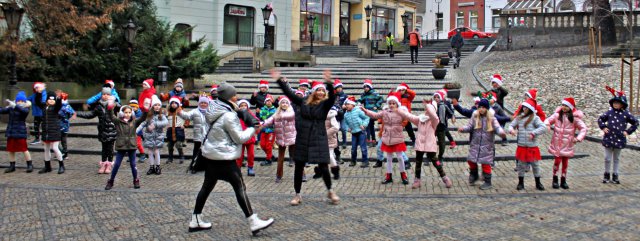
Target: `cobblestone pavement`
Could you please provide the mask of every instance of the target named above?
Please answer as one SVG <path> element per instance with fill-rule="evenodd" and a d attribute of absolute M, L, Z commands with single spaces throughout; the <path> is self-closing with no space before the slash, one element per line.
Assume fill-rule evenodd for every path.
<path fill-rule="evenodd" d="M 343 198 L 339 205 L 333 206 L 326 203 L 326 191 L 321 180 L 311 180 L 303 184 L 303 205 L 291 208 L 288 203 L 293 194 L 292 168 L 285 165 L 285 177 L 282 183 L 274 184 L 275 166 L 263 167 L 256 164 L 257 175 L 253 177 L 244 176 L 254 211 L 261 216 L 276 218 L 276 223 L 258 236 L 259 240 L 472 240 L 479 239 L 502 240 L 632 240 L 640 238 L 640 205 L 637 201 L 640 196 L 640 168 L 636 162 L 640 157 L 638 151 L 624 150 L 621 156 L 621 185 L 600 184 L 603 167 L 602 148 L 599 143 L 584 142 L 577 145 L 577 152 L 588 153 L 589 157 L 570 160 L 568 176 L 570 190 L 551 189 L 551 160 L 542 161 L 543 179 L 547 191 L 536 191 L 530 172 L 526 179 L 524 191 L 515 191 L 517 181 L 513 161 L 498 162 L 494 170 L 494 189 L 483 191 L 467 184 L 467 165 L 463 162 L 445 162 L 445 170 L 455 183 L 451 189 L 445 188 L 432 167 L 424 167 L 423 187 L 417 190 L 401 184 L 396 170 L 393 184 L 380 185 L 384 169 L 342 166 L 342 178 L 334 182 L 334 190 Z M 221 182 L 212 193 L 204 210 L 207 219 L 213 222 L 213 229 L 193 234 L 187 232 L 188 222 L 203 176 L 184 173 L 188 164 L 163 164 L 163 175 L 145 176 L 148 164 L 140 164 L 142 189 L 133 189 L 129 165 L 122 166 L 112 191 L 103 191 L 108 176 L 96 174 L 98 156 L 73 155 L 67 163 L 67 172 L 63 175 L 27 173 L 21 167 L 17 172 L 8 174 L 0 172 L 0 209 L 2 213 L 0 236 L 3 240 L 251 240 L 250 231 L 229 185 Z M 451 71 L 454 79 L 464 82 L 467 90 L 474 91 L 478 88 L 470 72 L 470 64 L 479 61 L 486 54 L 475 54 L 464 60 L 462 68 Z M 100 148 L 96 140 L 74 138 L 70 147 Z M 497 154 L 514 154 L 515 144 L 499 148 Z M 466 146 L 460 146 L 446 155 L 466 155 Z M 541 151 L 545 154 L 550 133 L 540 139 Z M 32 154 L 37 168 L 42 166 L 42 152 Z M 95 133 L 95 127 L 76 127 L 78 132 Z M 465 135 L 454 133 L 455 139 L 467 139 Z M 465 95 L 463 105 L 471 102 Z M 2 154 L 2 162 L 6 164 L 6 154 Z"/>

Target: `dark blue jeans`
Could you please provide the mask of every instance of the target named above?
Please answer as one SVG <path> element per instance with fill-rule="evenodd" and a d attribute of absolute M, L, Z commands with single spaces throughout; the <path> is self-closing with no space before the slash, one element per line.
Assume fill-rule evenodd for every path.
<path fill-rule="evenodd" d="M 360 146 L 362 154 L 362 157 L 363 163 L 368 163 L 367 145 L 366 140 L 366 136 L 363 132 L 359 132 L 357 133 L 352 133 L 352 143 L 351 158 L 352 162 L 355 162 L 357 157 L 357 147 Z"/>
<path fill-rule="evenodd" d="M 138 178 L 136 167 L 136 151 L 135 149 L 133 150 L 122 151 L 118 151 L 117 150 L 115 163 L 111 173 L 111 180 L 115 180 L 118 171 L 122 161 L 125 156 L 126 155 L 127 155 L 130 161 L 131 171 L 132 169 L 132 175 L 134 180 Z"/>
<path fill-rule="evenodd" d="M 370 121 L 367 127 L 366 134 L 366 140 L 370 140 L 369 139 L 375 142 L 376 141 L 375 132 L 375 119 L 370 119 Z"/>

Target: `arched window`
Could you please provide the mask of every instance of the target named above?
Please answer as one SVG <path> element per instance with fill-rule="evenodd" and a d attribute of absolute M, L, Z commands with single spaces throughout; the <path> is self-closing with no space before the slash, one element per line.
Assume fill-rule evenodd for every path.
<path fill-rule="evenodd" d="M 180 23 L 175 25 L 175 31 L 183 33 L 182 34 L 182 41 L 184 41 L 186 43 L 191 43 L 192 39 L 192 30 L 191 26 L 187 24 Z"/>
<path fill-rule="evenodd" d="M 575 4 L 574 4 L 572 0 L 564 0 L 560 2 L 557 7 L 557 12 L 575 12 L 576 10 Z"/>
<path fill-rule="evenodd" d="M 250 7 L 229 4 L 225 6 L 224 13 L 223 40 L 223 44 L 229 44 L 247 46 L 253 46 L 254 22 L 254 8 Z"/>

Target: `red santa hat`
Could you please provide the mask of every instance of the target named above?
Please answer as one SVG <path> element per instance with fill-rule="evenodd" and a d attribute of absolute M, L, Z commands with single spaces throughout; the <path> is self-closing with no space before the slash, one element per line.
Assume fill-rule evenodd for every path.
<path fill-rule="evenodd" d="M 534 100 L 536 99 L 538 90 L 535 88 L 529 90 L 524 94 L 530 98 L 534 99 Z"/>
<path fill-rule="evenodd" d="M 148 87 L 146 88 L 150 88 L 153 87 L 154 81 L 154 80 L 150 78 L 151 79 L 147 79 L 143 81 L 142 85 Z"/>
<path fill-rule="evenodd" d="M 310 82 L 308 79 L 300 79 L 299 82 L 299 86 L 307 86 L 305 87 L 309 88 L 311 87 Z"/>
<path fill-rule="evenodd" d="M 217 91 L 218 87 L 218 85 L 217 84 L 213 84 L 211 87 L 210 92 Z"/>
<path fill-rule="evenodd" d="M 570 97 L 563 99 L 562 104 L 567 106 L 573 111 L 575 108 L 575 102 L 574 98 Z"/>
<path fill-rule="evenodd" d="M 114 87 L 115 89 L 115 84 L 113 80 L 108 80 L 110 79 L 106 80 L 105 79 L 105 84 L 109 84 L 113 90 Z"/>
<path fill-rule="evenodd" d="M 273 96 L 269 94 L 267 94 L 265 98 L 265 102 L 268 100 L 274 101 Z"/>
<path fill-rule="evenodd" d="M 534 114 L 537 112 L 536 109 L 537 103 L 536 101 L 532 99 L 529 99 L 522 103 L 522 106 L 527 108 L 531 110 Z"/>
<path fill-rule="evenodd" d="M 483 95 L 483 99 L 484 98 L 488 100 L 492 100 L 496 101 L 497 100 L 497 96 L 495 92 L 491 91 L 487 92 L 486 91 Z"/>
<path fill-rule="evenodd" d="M 499 74 L 494 74 L 491 79 L 491 83 L 496 83 L 501 86 L 503 83 L 503 79 L 501 75 Z"/>
<path fill-rule="evenodd" d="M 179 108 L 182 104 L 180 103 L 182 103 L 181 99 L 179 97 L 176 96 L 172 97 L 169 101 L 169 105 L 170 105 L 175 102 L 178 106 Z"/>
<path fill-rule="evenodd" d="M 348 96 L 349 97 L 345 100 L 344 104 L 346 105 L 349 104 L 356 106 L 354 105 L 358 105 L 357 104 L 356 100 L 354 96 Z"/>
<path fill-rule="evenodd" d="M 447 95 L 447 91 L 445 89 L 441 89 L 441 90 L 436 91 L 433 96 L 437 96 L 442 100 L 444 100 L 445 99 Z"/>
<path fill-rule="evenodd" d="M 387 97 L 387 99 L 386 101 L 388 106 L 391 101 L 395 101 L 399 107 L 401 104 L 400 102 L 401 96 L 399 92 L 390 92 Z"/>
<path fill-rule="evenodd" d="M 291 103 L 289 99 L 285 96 L 280 96 L 278 99 L 278 104 L 282 104 L 283 101 L 285 101 L 289 104 Z"/>
<path fill-rule="evenodd" d="M 339 80 L 341 79 L 335 79 L 333 85 L 334 88 L 343 87 L 343 83 Z"/>
<path fill-rule="evenodd" d="M 409 89 L 408 85 L 407 84 L 403 82 L 404 83 L 402 83 L 395 89 L 398 91 L 403 89 L 405 90 Z"/>
<path fill-rule="evenodd" d="M 322 83 L 318 81 L 314 81 L 312 84 L 312 88 L 311 88 L 313 92 L 317 91 L 320 87 L 321 88 L 326 90 L 326 86 Z"/>
<path fill-rule="evenodd" d="M 298 90 L 296 90 L 295 93 L 297 96 L 299 94 L 303 96 L 301 97 L 305 97 L 306 96 L 305 92 Z"/>
<path fill-rule="evenodd" d="M 370 79 L 365 79 L 363 85 L 364 86 L 366 86 L 370 88 L 371 89 L 375 88 L 373 86 L 372 80 Z"/>
<path fill-rule="evenodd" d="M 244 103 L 248 106 L 246 107 L 250 107 L 251 106 L 249 101 L 245 99 L 242 99 L 238 101 L 235 103 L 239 106 L 243 103 Z"/>
<path fill-rule="evenodd" d="M 258 88 L 265 87 L 268 89 L 269 88 L 269 84 L 267 80 L 261 80 L 260 79 Z"/>
<path fill-rule="evenodd" d="M 32 87 L 34 92 L 36 91 L 36 88 L 45 88 L 45 84 L 42 82 L 35 82 Z"/>

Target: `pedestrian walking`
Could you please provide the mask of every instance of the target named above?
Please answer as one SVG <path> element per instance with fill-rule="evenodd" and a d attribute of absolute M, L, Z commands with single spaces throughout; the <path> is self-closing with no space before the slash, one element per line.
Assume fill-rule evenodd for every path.
<path fill-rule="evenodd" d="M 411 64 L 418 63 L 418 56 L 419 48 L 422 48 L 422 42 L 418 27 L 416 29 L 408 34 L 409 39 L 409 43 L 411 58 Z"/>

